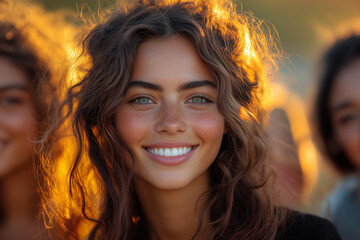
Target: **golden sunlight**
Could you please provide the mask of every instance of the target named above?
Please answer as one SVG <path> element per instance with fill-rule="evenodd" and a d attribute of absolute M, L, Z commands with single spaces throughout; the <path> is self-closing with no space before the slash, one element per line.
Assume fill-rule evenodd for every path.
<path fill-rule="evenodd" d="M 264 102 L 264 107 L 269 111 L 276 108 L 281 108 L 286 112 L 289 118 L 292 134 L 298 150 L 298 156 L 300 161 L 300 165 L 304 176 L 304 183 L 301 194 L 301 202 L 306 202 L 314 189 L 317 182 L 318 172 L 318 157 L 316 149 L 311 139 L 310 129 L 307 120 L 306 115 L 305 106 L 301 98 L 294 93 L 290 91 L 283 85 L 279 83 L 272 83 L 268 93 L 265 95 Z"/>

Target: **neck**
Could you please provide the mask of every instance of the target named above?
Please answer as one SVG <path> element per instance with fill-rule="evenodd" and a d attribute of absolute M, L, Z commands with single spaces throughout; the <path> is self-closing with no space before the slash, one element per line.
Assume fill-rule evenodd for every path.
<path fill-rule="evenodd" d="M 208 173 L 206 173 L 196 179 L 190 184 L 184 188 L 173 190 L 163 190 L 155 187 L 146 182 L 144 179 L 135 179 L 135 186 L 143 212 L 149 224 L 151 239 L 156 240 L 172 239 L 175 240 L 187 240 L 191 239 L 198 229 L 199 225 L 200 208 L 206 199 L 200 197 L 203 193 L 209 189 L 209 178 Z M 204 229 L 202 226 L 196 239 L 202 239 Z M 209 213 L 204 213 L 207 218 L 203 223 L 205 225 L 209 217 Z"/>
<path fill-rule="evenodd" d="M 27 222 L 33 222 L 37 213 L 39 206 L 39 196 L 36 189 L 36 181 L 33 174 L 33 167 L 31 161 L 28 165 L 18 169 L 0 180 L 0 186 L 1 206 L 3 213 L 3 225 L 10 225 L 22 223 Z"/>

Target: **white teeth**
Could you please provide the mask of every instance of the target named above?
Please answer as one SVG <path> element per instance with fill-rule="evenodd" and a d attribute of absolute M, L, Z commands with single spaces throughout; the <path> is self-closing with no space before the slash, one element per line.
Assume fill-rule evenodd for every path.
<path fill-rule="evenodd" d="M 186 154 L 192 150 L 192 148 L 190 147 L 182 147 L 178 148 L 146 148 L 147 151 L 155 155 L 163 156 L 167 157 L 171 157 L 178 156 Z"/>
<path fill-rule="evenodd" d="M 178 149 L 177 148 L 173 148 L 171 152 L 171 155 L 174 156 L 178 156 Z"/>
<path fill-rule="evenodd" d="M 168 157 L 171 156 L 171 152 L 169 148 L 165 148 L 164 152 L 164 156 Z"/>

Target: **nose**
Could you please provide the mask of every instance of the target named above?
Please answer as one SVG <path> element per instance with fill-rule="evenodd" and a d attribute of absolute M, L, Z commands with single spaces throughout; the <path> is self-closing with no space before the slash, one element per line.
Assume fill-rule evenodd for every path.
<path fill-rule="evenodd" d="M 155 130 L 159 133 L 161 134 L 165 134 L 174 135 L 182 133 L 186 130 L 186 125 L 184 121 L 184 115 L 181 109 L 181 107 L 174 103 L 170 103 L 168 104 L 164 104 L 159 113 L 159 118 L 155 126 Z"/>

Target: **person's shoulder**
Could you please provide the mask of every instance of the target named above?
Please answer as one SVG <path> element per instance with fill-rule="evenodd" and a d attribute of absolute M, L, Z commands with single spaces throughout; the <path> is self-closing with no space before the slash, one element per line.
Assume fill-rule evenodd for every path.
<path fill-rule="evenodd" d="M 321 216 L 334 220 L 337 219 L 343 219 L 345 215 L 345 218 L 354 214 L 351 213 L 358 212 L 354 209 L 359 209 L 358 198 L 357 191 L 359 183 L 359 178 L 356 176 L 351 176 L 346 178 L 338 184 L 337 188 L 327 198 L 323 204 L 322 208 L 322 212 Z"/>
<path fill-rule="evenodd" d="M 357 190 L 359 185 L 359 180 L 358 176 L 349 176 L 341 181 L 337 186 L 336 188 L 331 194 L 328 198 L 328 201 L 332 202 L 335 205 L 341 205 L 345 202 L 350 200 L 356 198 L 357 194 Z"/>
<path fill-rule="evenodd" d="M 320 217 L 309 214 L 304 214 L 297 212 L 289 211 L 285 224 L 282 230 L 278 235 L 277 240 L 304 240 L 302 239 L 311 240 L 316 240 L 320 239 L 325 240 L 339 240 L 341 239 L 337 231 L 332 223 L 325 219 Z"/>

